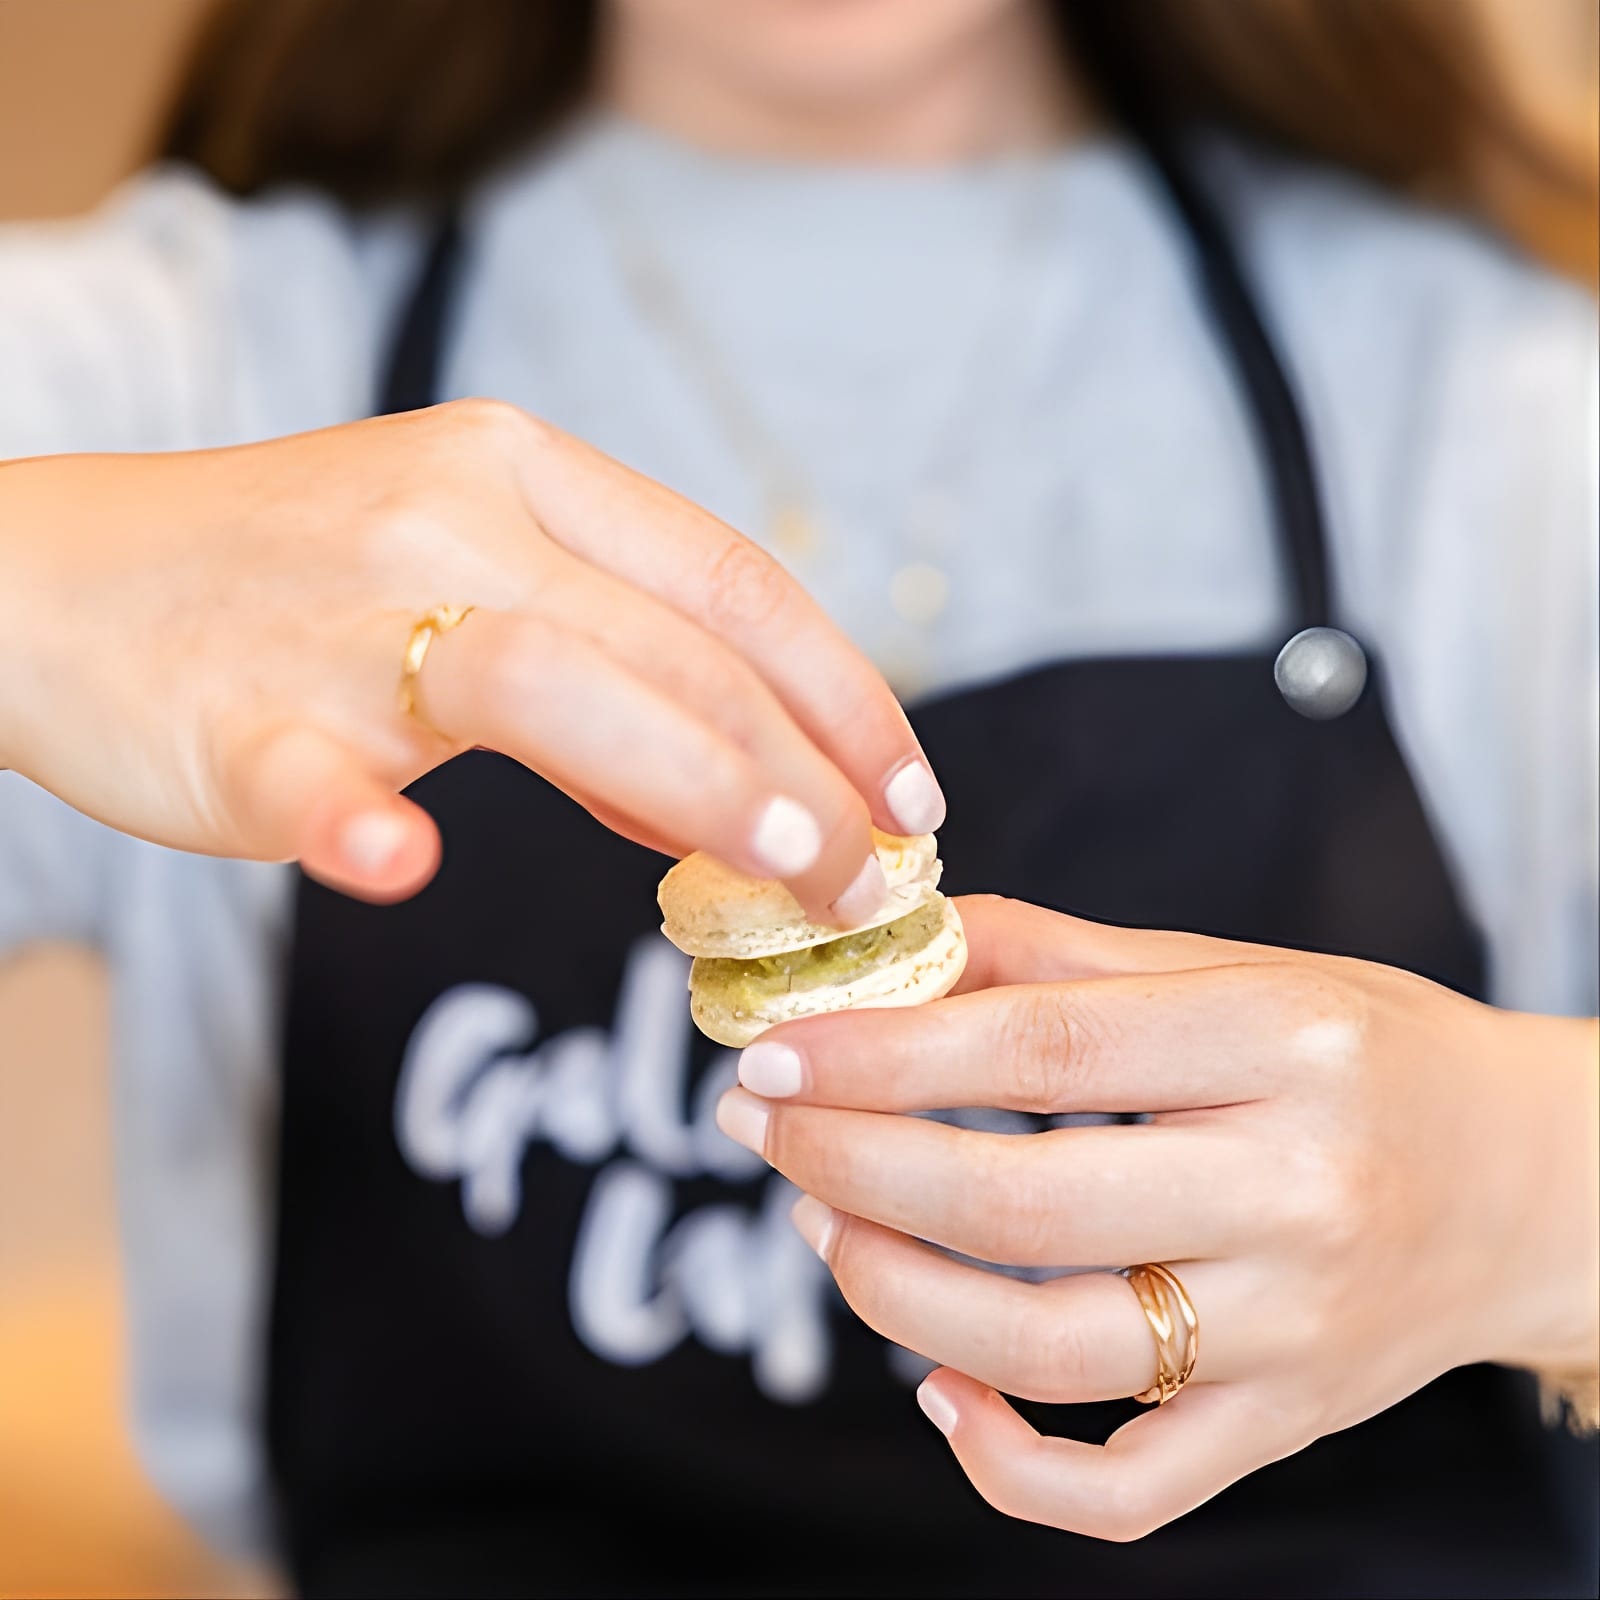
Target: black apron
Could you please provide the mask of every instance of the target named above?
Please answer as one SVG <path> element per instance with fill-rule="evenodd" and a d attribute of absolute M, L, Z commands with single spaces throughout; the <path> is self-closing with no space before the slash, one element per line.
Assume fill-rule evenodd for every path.
<path fill-rule="evenodd" d="M 1456 1371 L 1380 1416 L 1264 1470 L 1139 1544 L 1121 1547 L 1009 1521 L 982 1504 L 911 1397 L 921 1368 L 855 1321 L 786 1221 L 793 1189 L 714 1131 L 711 1109 L 734 1064 L 690 1026 L 683 959 L 660 938 L 654 894 L 665 861 L 612 835 L 539 777 L 480 751 L 452 761 L 410 791 L 440 822 L 446 854 L 438 879 L 408 904 L 377 909 L 300 880 L 283 1051 L 279 1218 L 268 1383 L 268 1441 L 293 1576 L 306 1595 L 1561 1595 L 1594 1593 L 1593 1453 L 1542 1429 L 1530 1379 L 1487 1367 Z M 1329 724 L 1299 719 L 1275 692 L 1271 656 L 1062 661 L 916 705 L 912 718 L 950 802 L 941 847 L 950 892 L 997 891 L 1103 919 L 1360 955 L 1480 991 L 1481 957 L 1385 718 L 1379 673 L 1353 712 Z M 384 410 L 431 403 L 458 242 L 446 229 L 431 255 L 393 346 Z M 1322 543 L 1301 525 L 1285 545 L 1307 623 L 1327 589 Z M 1103 1440 L 1135 1407 L 1023 1408 L 1046 1430 Z M 1248 388 L 1252 337 L 1221 315 Z"/>

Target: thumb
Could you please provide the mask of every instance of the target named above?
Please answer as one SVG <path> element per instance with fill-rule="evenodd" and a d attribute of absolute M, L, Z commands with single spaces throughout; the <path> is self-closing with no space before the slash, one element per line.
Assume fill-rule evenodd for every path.
<path fill-rule="evenodd" d="M 427 813 L 373 774 L 360 756 L 334 737 L 309 726 L 291 726 L 270 732 L 247 751 L 236 767 L 239 789 L 233 810 L 240 819 L 247 853 L 265 860 L 298 860 L 308 874 L 329 886 L 362 899 L 383 903 L 410 897 L 434 876 L 441 856 L 437 827 Z"/>

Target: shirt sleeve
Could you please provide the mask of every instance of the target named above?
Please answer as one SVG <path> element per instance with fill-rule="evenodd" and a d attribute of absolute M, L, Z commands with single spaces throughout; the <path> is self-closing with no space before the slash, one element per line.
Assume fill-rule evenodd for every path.
<path fill-rule="evenodd" d="M 1559 286 L 1540 282 L 1440 342 L 1416 431 L 1386 550 L 1374 531 L 1366 554 L 1363 608 L 1389 668 L 1394 718 L 1472 914 L 1487 939 L 1491 998 L 1503 1005 L 1550 1013 L 1595 1014 L 1600 947 L 1600 576 L 1600 362 L 1593 304 Z"/>
<path fill-rule="evenodd" d="M 0 460 L 73 451 L 179 448 L 201 440 L 201 418 L 217 411 L 217 394 L 208 391 L 206 350 L 218 341 L 214 319 L 202 306 L 215 295 L 217 212 L 193 189 L 172 188 L 160 195 L 153 188 L 121 196 L 96 216 L 72 223 L 0 226 Z M 35 941 L 100 942 L 109 831 L 16 773 L 0 771 L 0 959 Z"/>
<path fill-rule="evenodd" d="M 1328 516 L 1336 615 L 1374 654 L 1391 721 L 1468 913 L 1486 940 L 1491 998 L 1500 1005 L 1552 1013 L 1593 1014 L 1597 1008 L 1600 836 L 1600 341 L 1594 300 L 1460 219 L 1401 203 L 1351 179 L 1250 160 L 1221 169 L 1306 417 Z"/>
<path fill-rule="evenodd" d="M 54 940 L 97 945 L 103 934 L 101 908 L 109 831 L 17 774 L 0 771 L 0 960 L 31 943 Z"/>
<path fill-rule="evenodd" d="M 228 357 L 224 312 L 227 243 L 225 206 L 197 183 L 172 179 L 143 182 L 123 192 L 92 216 L 68 222 L 0 227 L 0 458 L 79 451 L 187 448 L 228 427 L 226 380 Z"/>
<path fill-rule="evenodd" d="M 368 412 L 375 339 L 390 293 L 378 268 L 396 253 L 392 228 L 359 228 L 329 201 L 299 190 L 241 204 L 184 169 L 166 168 L 141 176 L 83 220 L 0 226 L 0 459 L 65 452 L 178 450 L 239 443 L 346 421 Z"/>
<path fill-rule="evenodd" d="M 367 412 L 376 336 L 406 242 L 393 228 L 359 230 L 328 201 L 296 191 L 241 204 L 182 169 L 159 169 L 134 180 L 91 216 L 71 221 L 0 226 L 0 460 L 59 453 L 168 451 L 222 446 L 348 421 Z M 15 775 L 0 772 L 0 950 L 37 938 L 96 939 L 98 899 L 121 839 Z"/>

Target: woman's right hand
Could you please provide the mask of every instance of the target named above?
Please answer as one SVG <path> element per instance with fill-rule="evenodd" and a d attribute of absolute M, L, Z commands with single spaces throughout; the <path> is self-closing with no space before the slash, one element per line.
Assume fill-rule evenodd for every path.
<path fill-rule="evenodd" d="M 403 898 L 433 875 L 440 847 L 431 818 L 396 791 L 461 750 L 484 745 L 525 762 L 619 831 L 675 855 L 705 848 L 744 871 L 785 879 L 809 912 L 846 925 L 871 913 L 883 893 L 868 821 L 897 833 L 931 831 L 942 819 L 943 801 L 902 712 L 884 681 L 772 559 L 709 514 L 559 431 L 499 402 L 466 401 L 244 447 L 181 455 L 40 457 L 0 469 L 0 760 L 112 827 L 182 849 L 260 859 L 297 859 L 318 879 L 371 900 Z M 477 608 L 458 628 L 435 637 L 416 685 L 420 721 L 400 709 L 400 660 L 417 620 L 443 604 Z"/>

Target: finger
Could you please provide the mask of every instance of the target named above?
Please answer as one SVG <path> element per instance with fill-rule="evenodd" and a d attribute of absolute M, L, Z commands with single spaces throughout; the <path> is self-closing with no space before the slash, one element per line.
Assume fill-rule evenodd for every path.
<path fill-rule="evenodd" d="M 808 1195 L 794 1209 L 794 1223 L 827 1263 L 851 1309 L 870 1327 L 895 1343 L 1016 1396 L 1051 1403 L 1083 1403 L 1141 1394 L 1156 1381 L 1156 1340 L 1133 1289 L 1119 1274 L 1089 1271 L 1035 1284 L 974 1267 L 890 1229 L 833 1210 Z M 1180 1279 L 1197 1307 L 1203 1306 L 1205 1336 L 1192 1382 L 1256 1375 L 1258 1312 L 1242 1294 L 1241 1274 L 1225 1263 L 1178 1263 Z"/>
<path fill-rule="evenodd" d="M 1166 972 L 1284 958 L 1284 951 L 1201 935 L 1163 930 L 1124 928 L 993 895 L 959 897 L 957 903 L 968 938 L 968 962 L 955 994 L 997 986 L 1142 973 Z"/>
<path fill-rule="evenodd" d="M 253 853 L 264 859 L 298 859 L 308 874 L 336 889 L 370 901 L 387 902 L 407 897 L 423 886 L 436 872 L 441 852 L 437 828 L 426 812 L 371 774 L 356 755 L 334 738 L 312 727 L 294 726 L 273 730 L 239 751 L 234 771 L 235 808 Z"/>
<path fill-rule="evenodd" d="M 801 1189 L 837 1209 L 982 1259 L 1021 1265 L 1119 1265 L 1133 1261 L 1205 1258 L 1230 1253 L 1262 1238 L 1263 1155 L 1233 1132 L 1215 1128 L 1148 1125 L 1079 1127 L 1012 1136 L 963 1130 L 925 1119 L 765 1102 L 736 1087 L 719 1102 L 716 1121 L 726 1134 L 759 1153 Z M 1241 1184 L 1240 1171 L 1251 1171 L 1255 1182 Z"/>
<path fill-rule="evenodd" d="M 1174 973 L 992 988 L 919 1007 L 838 1012 L 779 1026 L 747 1048 L 740 1060 L 740 1080 L 752 1091 L 842 1107 L 898 1112 L 978 1105 L 1034 1112 L 1156 1112 L 1239 1103 L 1270 1093 L 1283 1056 L 1281 1035 L 1263 1024 L 1253 1004 L 1258 967 L 1226 967 Z"/>
<path fill-rule="evenodd" d="M 480 609 L 461 627 L 437 640 L 426 661 L 423 709 L 429 721 L 457 740 L 489 746 L 526 764 L 569 792 L 579 793 L 669 839 L 681 839 L 755 875 L 792 880 L 815 868 L 825 845 L 821 824 L 799 799 L 778 793 L 750 755 L 653 685 L 627 669 L 594 641 L 541 618 Z"/>
<path fill-rule="evenodd" d="M 880 871 L 845 901 L 837 904 L 868 863 L 877 868 L 867 808 L 848 779 L 802 730 L 763 679 L 728 646 L 653 597 L 558 551 L 555 556 L 566 565 L 547 575 L 538 600 L 538 610 L 588 637 L 639 677 L 677 701 L 748 754 L 769 777 L 776 792 L 794 796 L 820 820 L 825 840 L 815 868 L 793 880 L 790 886 L 807 911 L 848 925 L 876 913 L 887 891 Z"/>
<path fill-rule="evenodd" d="M 1166 1405 L 1140 1415 L 1101 1446 L 1039 1435 L 991 1388 L 947 1368 L 927 1378 L 917 1393 L 920 1406 L 947 1437 L 966 1475 L 986 1501 L 1009 1516 L 1120 1543 L 1137 1539 L 1201 1504 L 1238 1479 L 1309 1444 L 1315 1435 L 1256 1388 L 1242 1385 L 1191 1386 Z"/>
<path fill-rule="evenodd" d="M 551 538 L 595 566 L 647 591 L 733 647 L 769 683 L 806 733 L 834 761 L 864 797 L 878 826 L 899 834 L 935 831 L 944 819 L 944 799 L 903 712 L 881 675 L 778 563 L 708 512 L 559 431 L 541 426 L 521 474 L 528 504 Z M 651 529 L 651 540 L 640 540 L 640 529 Z"/>

